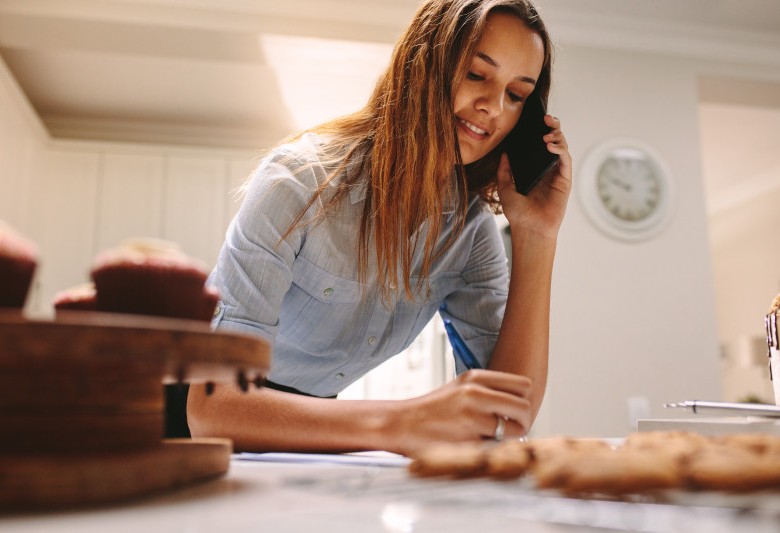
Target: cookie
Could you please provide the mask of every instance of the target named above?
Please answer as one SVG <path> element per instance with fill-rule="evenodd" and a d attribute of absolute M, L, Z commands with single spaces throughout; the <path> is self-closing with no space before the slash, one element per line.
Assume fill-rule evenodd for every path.
<path fill-rule="evenodd" d="M 570 465 L 564 484 L 559 488 L 569 494 L 586 493 L 601 493 L 617 495 L 632 493 L 643 493 L 677 487 L 682 479 L 682 465 L 673 454 L 660 451 L 644 449 L 621 448 L 616 450 L 601 450 L 582 455 Z"/>
<path fill-rule="evenodd" d="M 581 439 L 566 437 L 553 437 L 544 439 L 536 439 L 529 442 L 532 461 L 531 469 L 536 481 L 537 486 L 541 488 L 556 488 L 564 486 L 570 473 L 570 466 L 582 460 L 589 455 L 601 451 L 607 451 L 611 449 L 605 441 L 596 439 Z"/>
<path fill-rule="evenodd" d="M 531 449 L 529 444 L 523 441 L 510 439 L 498 443 L 486 450 L 486 461 L 484 474 L 488 476 L 500 479 L 511 479 L 519 477 L 527 473 L 530 469 L 532 462 Z"/>
<path fill-rule="evenodd" d="M 780 454 L 780 437 L 766 434 L 730 434 L 711 438 L 711 442 L 716 445 L 721 445 L 745 450 L 759 455 L 768 454 Z"/>
<path fill-rule="evenodd" d="M 780 457 L 775 453 L 757 453 L 745 447 L 722 443 L 710 446 L 701 450 L 692 456 L 687 465 L 684 482 L 690 488 L 702 490 L 714 490 L 734 492 L 741 492 L 772 488 L 780 488 Z"/>
<path fill-rule="evenodd" d="M 442 444 L 429 447 L 412 456 L 412 461 L 408 467 L 410 472 L 421 477 L 431 477 L 442 476 L 462 478 L 482 475 L 486 467 L 487 456 L 484 446 L 480 443 L 455 443 L 451 444 Z"/>
<path fill-rule="evenodd" d="M 684 431 L 656 431 L 652 432 L 637 432 L 629 434 L 625 440 L 622 448 L 641 450 L 651 453 L 662 453 L 676 457 L 679 461 L 684 462 L 694 453 L 711 444 L 711 438 L 696 433 Z"/>

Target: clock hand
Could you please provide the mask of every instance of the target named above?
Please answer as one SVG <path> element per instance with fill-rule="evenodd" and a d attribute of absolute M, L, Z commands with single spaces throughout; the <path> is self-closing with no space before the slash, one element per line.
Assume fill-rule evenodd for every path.
<path fill-rule="evenodd" d="M 623 182 L 623 181 L 613 177 L 614 178 L 610 178 L 610 182 L 614 184 L 628 192 L 632 191 L 631 190 L 631 185 L 627 183 Z"/>

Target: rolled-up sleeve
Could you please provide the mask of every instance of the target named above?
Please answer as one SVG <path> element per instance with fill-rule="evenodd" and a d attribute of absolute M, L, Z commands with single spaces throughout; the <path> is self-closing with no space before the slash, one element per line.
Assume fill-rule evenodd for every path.
<path fill-rule="evenodd" d="M 293 156 L 279 149 L 262 161 L 249 182 L 244 200 L 236 216 L 230 224 L 215 268 L 208 282 L 218 288 L 221 299 L 212 327 L 259 335 L 272 342 L 278 330 L 280 305 L 292 282 L 292 265 L 306 238 L 305 225 L 288 232 L 295 225 L 297 216 L 304 209 L 317 185 L 314 169 L 297 161 L 292 166 Z"/>

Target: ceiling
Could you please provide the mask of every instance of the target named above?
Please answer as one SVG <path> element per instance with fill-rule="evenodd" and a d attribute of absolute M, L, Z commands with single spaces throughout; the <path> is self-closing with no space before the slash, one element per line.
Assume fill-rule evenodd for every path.
<path fill-rule="evenodd" d="M 419 2 L 411 0 L 0 0 L 0 55 L 52 137 L 250 148 L 270 144 L 291 132 L 360 107 L 385 64 L 393 42 L 411 18 Z M 730 60 L 780 67 L 780 2 L 772 0 L 536 0 L 557 42 L 650 51 L 709 59 Z M 750 94 L 753 102 L 780 109 L 780 85 L 743 83 L 735 93 L 733 84 L 713 79 L 703 85 L 702 98 L 715 106 L 727 104 L 734 94 Z M 759 130 L 777 136 L 778 114 L 753 119 Z M 706 138 L 719 154 L 716 143 L 742 143 L 748 151 L 749 141 L 722 134 Z M 715 123 L 725 118 L 712 106 L 702 119 Z M 730 163 L 713 160 L 712 171 Z"/>
<path fill-rule="evenodd" d="M 0 0 L 0 54 L 50 133 L 57 138 L 86 138 L 253 147 L 265 137 L 274 138 L 330 116 L 319 102 L 328 101 L 332 116 L 359 106 L 354 95 L 366 96 L 390 52 L 390 46 L 418 7 L 416 0 Z M 559 40 L 627 48 L 671 50 L 694 55 L 741 56 L 751 60 L 780 62 L 780 1 L 766 0 L 538 0 L 538 5 Z M 361 41 L 362 48 L 345 48 L 343 41 Z"/>

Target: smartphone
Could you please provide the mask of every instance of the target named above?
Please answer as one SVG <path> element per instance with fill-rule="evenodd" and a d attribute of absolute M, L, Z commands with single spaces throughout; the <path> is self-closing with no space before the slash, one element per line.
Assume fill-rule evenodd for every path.
<path fill-rule="evenodd" d="M 520 118 L 514 129 L 510 132 L 505 140 L 505 150 L 508 156 L 516 190 L 525 196 L 546 176 L 553 170 L 558 162 L 558 155 L 549 152 L 542 137 L 552 130 L 544 123 L 545 109 L 542 100 L 536 93 L 532 93 L 524 105 Z"/>

